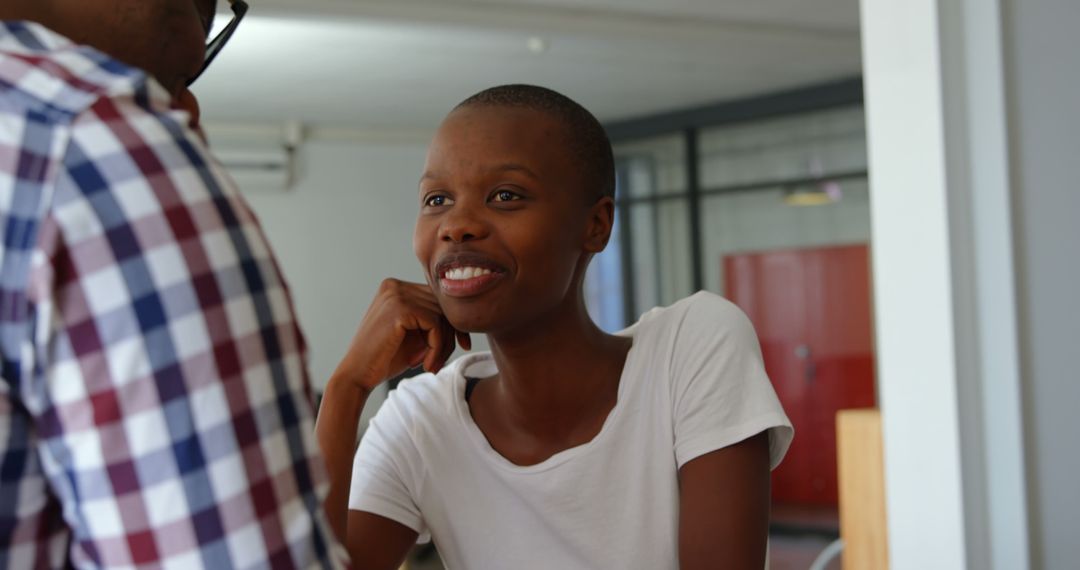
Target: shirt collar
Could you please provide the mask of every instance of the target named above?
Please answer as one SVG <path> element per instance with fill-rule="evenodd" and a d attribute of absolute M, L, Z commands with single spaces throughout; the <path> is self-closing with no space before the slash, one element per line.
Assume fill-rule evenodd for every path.
<path fill-rule="evenodd" d="M 73 42 L 67 38 L 38 23 L 29 21 L 0 21 L 0 50 L 19 53 L 45 52 L 72 47 Z"/>

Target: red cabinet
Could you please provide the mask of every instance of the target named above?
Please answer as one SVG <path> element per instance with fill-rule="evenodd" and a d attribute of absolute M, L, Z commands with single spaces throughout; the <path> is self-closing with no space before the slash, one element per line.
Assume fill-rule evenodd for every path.
<path fill-rule="evenodd" d="M 773 494 L 775 503 L 799 505 L 837 505 L 837 479 L 835 417 L 839 409 L 870 407 L 876 405 L 871 290 L 867 246 L 854 245 L 733 255 L 724 258 L 725 295 L 746 312 L 754 324 L 762 346 L 766 369 L 797 434 L 785 461 L 773 474 Z"/>

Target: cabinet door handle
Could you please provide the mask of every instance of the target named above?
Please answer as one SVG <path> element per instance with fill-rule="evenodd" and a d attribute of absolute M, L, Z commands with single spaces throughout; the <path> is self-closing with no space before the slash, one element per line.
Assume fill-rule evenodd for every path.
<path fill-rule="evenodd" d="M 812 358 L 812 349 L 806 344 L 799 344 L 794 351 L 796 357 L 803 361 L 804 365 L 804 380 L 807 382 L 813 382 L 816 376 L 816 366 Z"/>

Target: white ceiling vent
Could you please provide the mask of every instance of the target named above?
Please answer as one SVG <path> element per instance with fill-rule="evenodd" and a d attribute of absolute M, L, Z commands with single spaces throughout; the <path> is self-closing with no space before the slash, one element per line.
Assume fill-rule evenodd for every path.
<path fill-rule="evenodd" d="M 305 139 L 305 128 L 300 122 L 289 122 L 280 127 L 261 127 L 227 128 L 211 131 L 210 135 L 212 152 L 231 175 L 242 192 L 249 194 L 282 193 L 294 189 L 298 180 L 298 152 Z"/>

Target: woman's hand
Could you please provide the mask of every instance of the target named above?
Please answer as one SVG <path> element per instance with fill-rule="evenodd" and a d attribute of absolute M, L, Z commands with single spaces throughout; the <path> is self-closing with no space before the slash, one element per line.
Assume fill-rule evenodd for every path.
<path fill-rule="evenodd" d="M 468 351 L 471 347 L 471 340 L 468 334 L 455 330 L 446 319 L 434 295 L 428 285 L 388 279 L 382 283 L 346 353 L 332 377 L 331 382 L 348 382 L 368 392 L 384 381 L 422 363 L 425 370 L 435 372 L 443 367 L 455 348 L 455 341 Z"/>
<path fill-rule="evenodd" d="M 455 341 L 467 350 L 471 348 L 470 336 L 454 329 L 445 318 L 433 294 L 427 285 L 388 279 L 382 283 L 346 353 L 326 386 L 316 426 L 317 435 L 330 477 L 330 489 L 323 505 L 328 519 L 341 543 L 347 542 L 348 501 L 353 455 L 356 449 L 356 435 L 361 412 L 371 391 L 381 383 L 423 362 L 425 370 L 434 372 L 441 368 L 455 349 Z M 403 558 L 407 546 L 399 552 Z"/>

